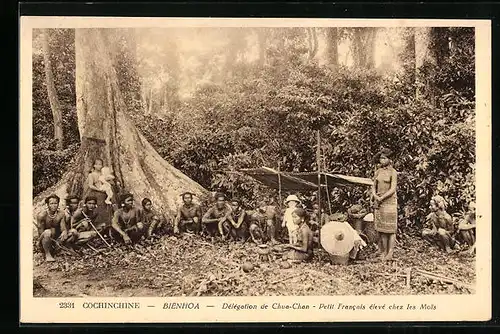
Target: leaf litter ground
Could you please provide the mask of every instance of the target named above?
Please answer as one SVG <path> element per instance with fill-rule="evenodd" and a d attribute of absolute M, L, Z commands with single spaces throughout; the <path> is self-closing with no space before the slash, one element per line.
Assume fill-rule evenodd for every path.
<path fill-rule="evenodd" d="M 408 237 L 398 243 L 395 252 L 395 261 L 385 263 L 374 262 L 370 258 L 347 265 L 333 265 L 329 263 L 328 256 L 324 251 L 316 249 L 314 259 L 311 263 L 292 264 L 290 268 L 284 265 L 279 254 L 273 252 L 269 262 L 259 260 L 256 244 L 217 241 L 213 244 L 198 236 L 186 235 L 181 237 L 167 236 L 143 242 L 132 247 L 114 244 L 112 248 L 92 249 L 85 247 L 79 256 L 60 254 L 54 263 L 44 263 L 42 254 L 34 253 L 34 297 L 83 297 L 87 296 L 116 297 L 146 296 L 153 297 L 186 296 L 215 296 L 362 295 L 441 294 L 463 294 L 474 293 L 471 288 L 475 283 L 475 256 L 459 252 L 446 254 L 427 244 L 419 238 Z M 467 285 L 446 282 L 420 275 L 418 269 L 454 279 Z M 254 264 L 254 269 L 248 272 L 241 270 L 245 261 Z M 413 271 L 408 287 L 405 276 L 410 267 Z"/>

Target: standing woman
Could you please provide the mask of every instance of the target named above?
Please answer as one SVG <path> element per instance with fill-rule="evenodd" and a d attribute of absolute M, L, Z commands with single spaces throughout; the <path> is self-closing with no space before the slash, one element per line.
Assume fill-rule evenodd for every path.
<path fill-rule="evenodd" d="M 113 209 L 112 205 L 106 203 L 105 201 L 107 197 L 106 191 L 102 189 L 102 184 L 99 178 L 102 175 L 103 161 L 102 159 L 96 159 L 94 162 L 92 171 L 88 175 L 86 184 L 88 189 L 86 196 L 91 196 L 97 198 L 97 208 L 96 206 L 97 217 L 94 223 L 98 229 L 101 226 L 110 226 L 113 215 Z"/>
<path fill-rule="evenodd" d="M 391 150 L 387 149 L 382 149 L 375 157 L 375 161 L 379 160 L 380 166 L 375 173 L 372 191 L 372 195 L 374 207 L 374 212 L 375 228 L 379 234 L 381 250 L 381 261 L 392 259 L 395 244 L 397 228 L 397 195 L 396 191 L 397 187 L 397 172 L 392 166 L 392 162 L 390 158 L 392 154 Z"/>

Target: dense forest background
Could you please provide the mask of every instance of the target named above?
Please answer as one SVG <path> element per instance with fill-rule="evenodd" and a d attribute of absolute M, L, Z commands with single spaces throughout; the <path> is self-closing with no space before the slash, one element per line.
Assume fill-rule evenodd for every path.
<path fill-rule="evenodd" d="M 207 189 L 227 191 L 250 205 L 270 191 L 241 174 L 226 172 L 251 167 L 266 166 L 287 171 L 317 171 L 316 150 L 316 130 L 321 132 L 322 170 L 372 178 L 374 169 L 373 156 L 382 146 L 395 151 L 394 164 L 400 174 L 398 192 L 401 216 L 413 212 L 415 219 L 408 220 L 409 225 L 420 225 L 418 218 L 427 212 L 428 202 L 433 194 L 440 193 L 449 201 L 449 212 L 461 211 L 475 195 L 475 65 L 474 28 L 247 28 L 113 29 L 109 45 L 129 116 L 162 157 Z M 73 29 L 34 30 L 33 47 L 33 165 L 34 196 L 56 183 L 70 165 L 80 145 L 76 112 L 75 75 L 75 33 Z M 355 201 L 363 194 L 359 188 L 331 192 L 331 199 L 336 211 Z"/>

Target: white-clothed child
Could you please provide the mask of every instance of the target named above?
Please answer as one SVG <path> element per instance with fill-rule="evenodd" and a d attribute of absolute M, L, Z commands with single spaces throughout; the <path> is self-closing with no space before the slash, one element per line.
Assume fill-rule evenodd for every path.
<path fill-rule="evenodd" d="M 288 231 L 289 241 L 290 244 L 294 244 L 297 243 L 297 231 L 298 227 L 293 221 L 292 214 L 297 207 L 299 206 L 300 202 L 299 198 L 295 195 L 290 195 L 285 199 L 285 204 L 287 207 L 285 210 L 282 225 L 282 227 L 286 227 Z"/>
<path fill-rule="evenodd" d="M 103 167 L 101 170 L 101 174 L 99 178 L 101 185 L 100 189 L 106 193 L 107 197 L 105 201 L 106 204 L 112 204 L 111 200 L 113 196 L 113 191 L 112 186 L 110 182 L 111 181 L 115 178 L 110 168 L 108 167 Z"/>

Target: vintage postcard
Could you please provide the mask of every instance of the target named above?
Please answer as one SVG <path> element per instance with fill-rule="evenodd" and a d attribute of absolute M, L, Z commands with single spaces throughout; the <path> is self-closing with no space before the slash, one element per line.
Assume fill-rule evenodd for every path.
<path fill-rule="evenodd" d="M 485 321 L 491 318 L 491 25 L 489 20 L 353 19 L 261 19 L 66 17 L 20 17 L 20 96 L 20 323 L 114 323 L 414 321 Z"/>

